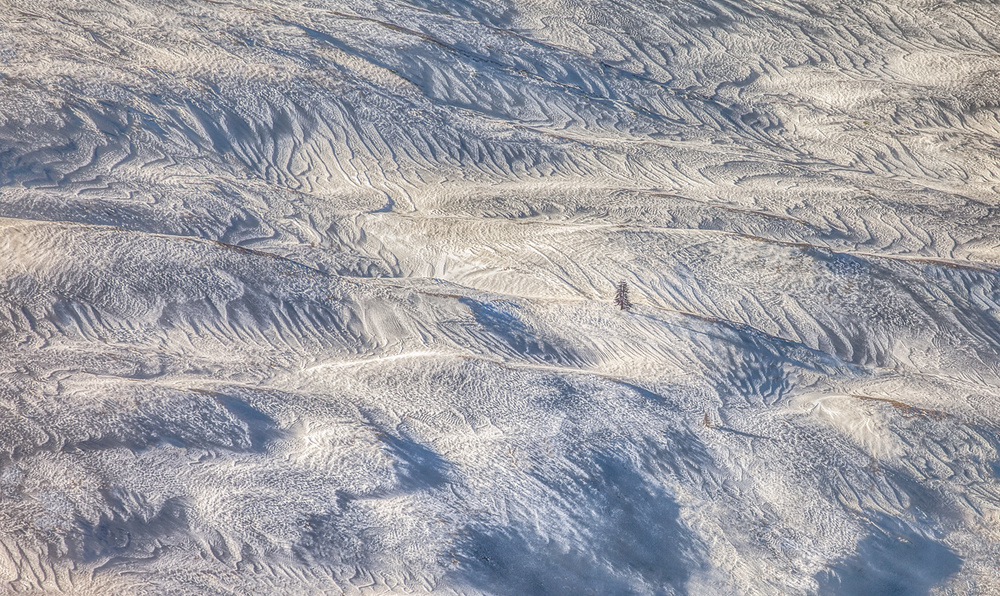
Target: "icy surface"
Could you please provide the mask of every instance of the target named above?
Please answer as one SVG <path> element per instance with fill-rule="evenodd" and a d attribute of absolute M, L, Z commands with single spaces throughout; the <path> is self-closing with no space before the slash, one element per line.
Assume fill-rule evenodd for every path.
<path fill-rule="evenodd" d="M 153 594 L 1000 594 L 1000 317 L 1000 4 L 973 1 L 675 0 L 398 0 L 264 1 L 27 0 L 0 4 L 0 593 Z M 618 282 L 629 284 L 632 311 L 614 308 Z"/>

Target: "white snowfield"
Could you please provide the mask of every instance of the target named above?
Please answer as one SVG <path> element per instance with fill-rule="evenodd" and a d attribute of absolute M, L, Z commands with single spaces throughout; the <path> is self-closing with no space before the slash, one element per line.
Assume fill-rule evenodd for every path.
<path fill-rule="evenodd" d="M 17 0 L 0 5 L 0 594 L 212 594 L 775 595 L 1000 594 L 1000 3 L 954 0 L 233 0 Z M 618 311 L 613 300 L 618 282 L 627 282 L 633 309 Z"/>

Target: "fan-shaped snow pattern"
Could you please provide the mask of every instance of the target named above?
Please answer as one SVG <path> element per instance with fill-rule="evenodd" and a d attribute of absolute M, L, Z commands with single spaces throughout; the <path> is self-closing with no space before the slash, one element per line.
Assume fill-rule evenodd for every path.
<path fill-rule="evenodd" d="M 0 9 L 0 591 L 94 594 L 586 594 L 1000 594 L 1000 317 L 1000 7 L 990 2 L 781 0 L 601 1 L 372 0 L 288 1 L 24 0 Z M 631 289 L 632 311 L 614 309 L 615 285 L 624 279 Z"/>

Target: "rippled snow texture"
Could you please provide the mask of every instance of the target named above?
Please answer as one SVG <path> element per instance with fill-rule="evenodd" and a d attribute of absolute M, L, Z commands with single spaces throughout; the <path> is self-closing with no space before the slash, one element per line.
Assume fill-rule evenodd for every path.
<path fill-rule="evenodd" d="M 1000 594 L 1000 194 L 1000 5 L 972 1 L 678 0 L 395 0 L 265 1 L 24 0 L 0 7 L 0 593 L 155 594 Z M 617 311 L 612 300 L 619 281 L 628 283 L 633 310 Z"/>

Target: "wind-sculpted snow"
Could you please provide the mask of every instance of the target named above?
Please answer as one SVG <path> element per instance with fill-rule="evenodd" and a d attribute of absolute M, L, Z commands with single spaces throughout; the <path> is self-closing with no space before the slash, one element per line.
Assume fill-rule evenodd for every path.
<path fill-rule="evenodd" d="M 0 6 L 0 593 L 153 594 L 1000 594 L 1000 368 L 1000 7 L 988 2 L 689 1 L 509 2 L 414 0 L 116 2 L 16 1 Z M 626 281 L 632 309 L 615 308 L 615 287 Z"/>

